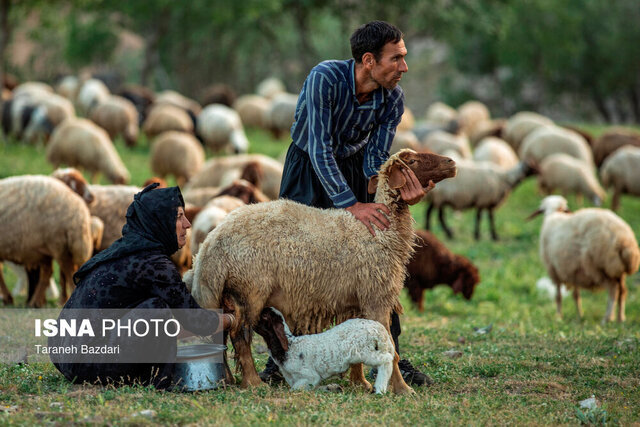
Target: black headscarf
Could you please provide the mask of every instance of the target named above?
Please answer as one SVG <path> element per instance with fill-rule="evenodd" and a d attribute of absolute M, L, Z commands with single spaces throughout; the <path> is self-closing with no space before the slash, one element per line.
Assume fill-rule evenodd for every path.
<path fill-rule="evenodd" d="M 152 183 L 134 196 L 133 202 L 129 205 L 126 215 L 127 221 L 122 230 L 122 237 L 116 241 L 108 248 L 94 256 L 79 269 L 74 276 L 74 283 L 78 284 L 86 276 L 96 267 L 107 262 L 135 253 L 146 251 L 159 250 L 169 257 L 179 249 L 176 231 L 177 208 L 184 207 L 184 201 L 179 188 L 175 187 L 156 189 L 160 184 Z"/>

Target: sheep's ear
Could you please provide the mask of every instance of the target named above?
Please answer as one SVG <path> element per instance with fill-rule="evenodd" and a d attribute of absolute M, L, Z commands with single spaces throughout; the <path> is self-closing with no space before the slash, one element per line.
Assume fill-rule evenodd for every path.
<path fill-rule="evenodd" d="M 371 194 L 375 194 L 377 189 L 378 181 L 378 177 L 379 176 L 375 175 L 371 177 L 368 184 L 368 193 Z"/>
<path fill-rule="evenodd" d="M 463 278 L 461 275 L 454 281 L 455 282 L 451 285 L 453 290 L 454 294 L 462 293 L 463 289 Z"/>
<path fill-rule="evenodd" d="M 542 209 L 538 209 L 535 211 L 526 218 L 526 221 L 532 220 L 534 218 L 539 215 L 543 213 L 543 211 Z"/>
<path fill-rule="evenodd" d="M 284 326 L 282 322 L 277 322 L 273 325 L 274 327 L 274 331 L 283 348 L 285 352 L 288 351 L 288 341 L 285 333 Z"/>
<path fill-rule="evenodd" d="M 389 167 L 389 176 L 388 181 L 390 188 L 395 189 L 400 188 L 406 184 L 406 179 L 402 171 L 402 166 L 397 163 L 394 164 Z"/>

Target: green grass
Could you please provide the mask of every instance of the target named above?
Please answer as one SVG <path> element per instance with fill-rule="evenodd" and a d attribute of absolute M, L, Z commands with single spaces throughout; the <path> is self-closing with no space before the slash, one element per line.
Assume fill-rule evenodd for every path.
<path fill-rule="evenodd" d="M 529 179 L 516 189 L 495 216 L 501 242 L 490 241 L 487 222 L 482 222 L 482 239 L 477 243 L 472 237 L 474 212 L 448 213 L 449 224 L 456 234 L 455 240 L 445 242 L 455 252 L 466 255 L 478 266 L 482 280 L 470 302 L 452 294 L 450 287 L 439 287 L 425 294 L 425 312 L 418 312 L 403 293 L 402 334 L 400 338 L 402 354 L 435 379 L 435 385 L 417 390 L 416 396 L 370 395 L 349 386 L 345 380 L 337 380 L 345 387 L 342 393 L 294 392 L 285 387 L 244 390 L 233 387 L 224 390 L 187 394 L 165 393 L 142 387 L 106 388 L 70 385 L 50 364 L 0 365 L 0 424 L 88 423 L 109 424 L 272 424 L 377 424 L 412 425 L 543 424 L 616 423 L 627 425 L 640 422 L 640 274 L 628 277 L 627 322 L 601 325 L 606 306 L 607 294 L 583 292 L 584 320 L 578 320 L 572 298 L 564 299 L 564 319 L 556 318 L 554 302 L 536 291 L 535 281 L 546 274 L 538 255 L 538 236 L 542 218 L 527 222 L 526 216 L 536 209 L 541 198 L 537 193 L 534 179 Z M 28 173 L 50 173 L 52 169 L 44 160 L 44 149 L 11 143 L 0 143 L 0 176 Z M 131 150 L 118 141 L 117 147 L 132 174 L 132 183 L 139 185 L 150 176 L 146 143 Z M 275 141 L 261 131 L 251 131 L 252 150 L 277 157 L 287 148 L 288 140 Z M 619 213 L 640 236 L 640 199 L 624 196 Z M 578 402 L 594 394 L 601 406 L 596 410 L 579 409 Z M 425 205 L 420 203 L 412 209 L 418 227 L 424 227 Z M 474 327 L 494 326 L 487 335 L 474 334 Z M 263 368 L 267 355 L 254 352 L 259 370 Z M 453 348 L 464 354 L 455 360 L 442 353 Z M 151 418 L 133 415 L 147 408 L 156 412 Z M 431 224 L 439 238 L 445 238 L 436 221 Z M 582 207 L 572 198 L 568 199 L 573 210 Z M 6 274 L 10 287 L 15 279 Z"/>

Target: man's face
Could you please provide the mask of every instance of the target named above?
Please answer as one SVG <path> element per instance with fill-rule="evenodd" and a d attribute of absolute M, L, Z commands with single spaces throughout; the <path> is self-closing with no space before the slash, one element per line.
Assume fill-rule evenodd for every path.
<path fill-rule="evenodd" d="M 383 47 L 379 61 L 373 60 L 373 65 L 371 69 L 371 76 L 373 80 L 381 86 L 387 89 L 393 89 L 399 82 L 403 74 L 409 70 L 404 58 L 408 52 L 402 39 L 397 43 L 389 42 Z"/>

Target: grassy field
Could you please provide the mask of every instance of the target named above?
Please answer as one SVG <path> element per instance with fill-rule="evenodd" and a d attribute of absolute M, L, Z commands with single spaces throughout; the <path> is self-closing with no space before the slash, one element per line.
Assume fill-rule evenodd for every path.
<path fill-rule="evenodd" d="M 474 212 L 449 213 L 449 223 L 457 237 L 446 244 L 455 252 L 466 255 L 478 266 L 482 280 L 470 302 L 453 295 L 449 287 L 439 287 L 425 295 L 425 311 L 420 314 L 403 294 L 405 313 L 402 317 L 403 332 L 400 338 L 402 354 L 435 380 L 433 387 L 417 388 L 415 396 L 369 395 L 339 379 L 343 392 L 292 392 L 286 387 L 260 387 L 249 391 L 237 388 L 189 394 L 166 393 L 143 387 L 106 388 L 71 385 L 49 364 L 0 365 L 0 424 L 90 423 L 107 424 L 308 424 L 312 423 L 350 425 L 375 424 L 413 425 L 490 424 L 640 424 L 640 274 L 628 278 L 627 321 L 623 324 L 600 324 L 606 308 L 607 293 L 583 293 L 584 319 L 579 321 L 571 297 L 564 300 L 564 320 L 556 318 L 554 301 L 536 291 L 535 282 L 546 274 L 538 255 L 538 237 L 542 219 L 525 222 L 526 216 L 536 209 L 542 197 L 536 191 L 535 179 L 530 178 L 516 189 L 495 217 L 501 241 L 490 241 L 487 222 L 482 224 L 482 241 L 472 239 Z M 49 173 L 53 170 L 44 159 L 44 149 L 4 142 L 0 144 L 0 177 L 29 173 Z M 120 141 L 117 147 L 132 174 L 132 183 L 139 185 L 150 176 L 147 143 L 128 150 Z M 254 151 L 278 156 L 286 149 L 287 141 L 274 141 L 261 131 L 248 134 Z M 640 237 L 640 199 L 623 197 L 620 214 Z M 424 227 L 424 203 L 412 208 L 417 227 Z M 579 402 L 594 395 L 600 405 L 595 409 L 579 409 Z M 267 355 L 255 353 L 258 370 L 263 368 Z M 463 354 L 454 360 L 443 353 L 454 348 Z M 474 328 L 493 325 L 489 334 L 476 334 Z M 570 208 L 582 207 L 571 197 Z M 11 287 L 15 279 L 4 270 Z M 434 226 L 437 236 L 445 238 L 438 226 Z"/>

